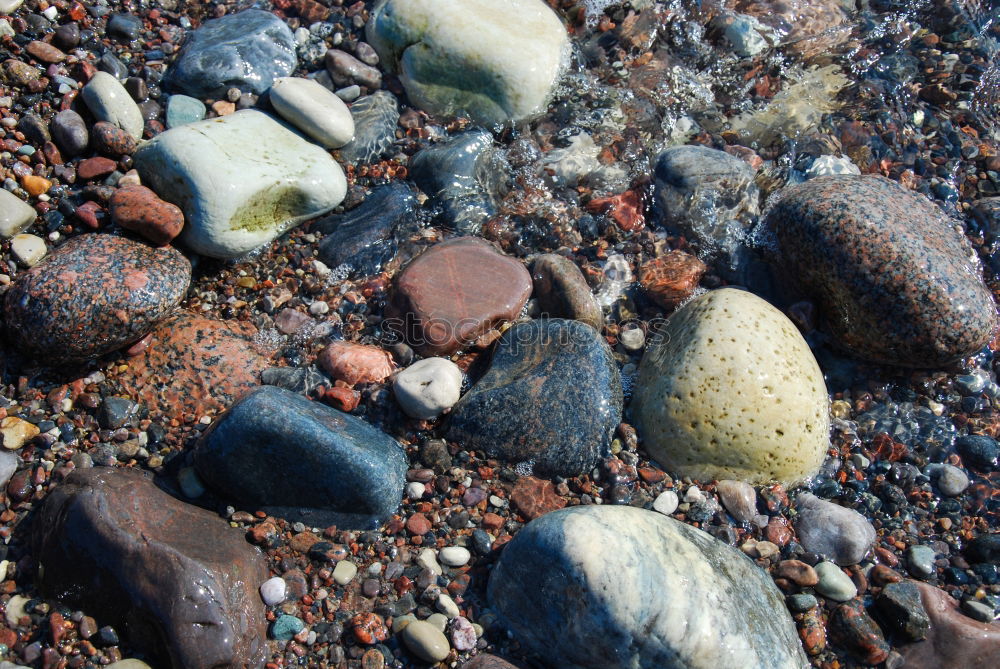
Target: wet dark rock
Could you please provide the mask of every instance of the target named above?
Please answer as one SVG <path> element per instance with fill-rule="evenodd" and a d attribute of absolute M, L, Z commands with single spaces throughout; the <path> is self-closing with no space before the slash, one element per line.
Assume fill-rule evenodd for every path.
<path fill-rule="evenodd" d="M 167 90 L 186 94 L 196 98 L 222 97 L 232 87 L 259 95 L 266 91 L 276 78 L 291 75 L 297 64 L 294 37 L 286 23 L 270 12 L 254 9 L 248 10 L 207 21 L 199 28 L 188 35 L 176 59 L 167 71 L 162 83 Z"/>
<path fill-rule="evenodd" d="M 930 622 L 928 615 L 922 603 L 918 586 L 913 581 L 902 581 L 886 585 L 878 596 L 875 603 L 880 619 L 883 623 L 883 627 L 902 636 L 911 641 L 921 640 L 926 637 Z"/>
<path fill-rule="evenodd" d="M 553 254 L 545 254 L 537 257 L 532 264 L 533 295 L 538 302 L 541 313 L 552 317 L 582 321 L 600 331 L 603 325 L 603 313 L 581 271 L 577 265 L 565 257 Z"/>
<path fill-rule="evenodd" d="M 867 613 L 862 602 L 856 599 L 839 605 L 830 616 L 828 623 L 828 630 L 832 641 L 850 652 L 864 663 L 874 665 L 885 661 L 888 656 L 890 648 L 877 624 Z"/>
<path fill-rule="evenodd" d="M 398 102 L 392 94 L 386 91 L 379 91 L 371 95 L 360 97 L 351 104 L 350 109 L 355 127 L 355 135 L 353 140 L 339 150 L 342 161 L 348 163 L 363 164 L 375 162 L 390 149 L 395 141 L 395 133 L 399 119 Z"/>
<path fill-rule="evenodd" d="M 54 41 L 57 46 L 63 49 L 72 49 L 79 45 L 80 41 L 80 33 L 79 24 L 75 22 L 69 22 L 55 28 L 54 35 Z"/>
<path fill-rule="evenodd" d="M 249 393 L 215 421 L 199 441 L 194 458 L 195 468 L 208 486 L 246 506 L 297 521 L 357 529 L 368 527 L 395 511 L 402 498 L 407 462 L 403 449 L 396 441 L 362 420 L 276 387 L 264 386 Z"/>
<path fill-rule="evenodd" d="M 260 552 L 215 514 L 183 503 L 161 492 L 149 478 L 136 470 L 93 468 L 76 471 L 50 492 L 34 525 L 33 552 L 41 566 L 37 581 L 42 593 L 67 605 L 80 608 L 126 633 L 130 643 L 176 669 L 205 669 L 221 667 L 254 666 L 264 663 L 265 647 L 264 608 L 256 589 L 268 576 L 267 565 Z"/>
<path fill-rule="evenodd" d="M 882 177 L 842 175 L 815 178 L 787 189 L 767 216 L 767 224 L 777 240 L 776 262 L 820 306 L 828 330 L 845 349 L 862 358 L 881 363 L 919 367 L 937 367 L 979 351 L 991 339 L 996 323 L 996 308 L 963 237 L 931 202 Z"/>
<path fill-rule="evenodd" d="M 39 362 L 82 361 L 111 352 L 144 336 L 181 301 L 187 290 L 191 277 L 191 267 L 185 256 L 171 247 L 158 249 L 123 237 L 101 234 L 85 234 L 71 239 L 34 267 L 19 275 L 4 297 L 5 323 L 9 337 L 22 351 L 34 355 Z"/>
<path fill-rule="evenodd" d="M 572 476 L 588 471 L 607 453 L 613 434 L 621 419 L 623 395 L 617 366 L 606 343 L 591 327 L 577 321 L 553 319 L 516 324 L 498 342 L 489 370 L 453 409 L 447 432 L 448 438 L 471 450 L 482 451 L 510 463 L 531 462 L 538 474 Z"/>
<path fill-rule="evenodd" d="M 111 51 L 107 51 L 101 57 L 98 63 L 98 69 L 111 75 L 120 81 L 122 81 L 129 75 L 128 66 L 124 63 Z"/>
<path fill-rule="evenodd" d="M 628 507 L 594 505 L 553 511 L 529 523 L 505 546 L 488 582 L 489 603 L 526 651 L 546 658 L 545 666 L 585 669 L 620 669 L 640 667 L 802 667 L 808 665 L 782 595 L 767 574 L 737 550 L 696 529 L 655 512 Z M 642 596 L 655 588 L 656 598 Z M 598 548 L 614 545 L 613 551 Z"/>
<path fill-rule="evenodd" d="M 461 234 L 477 234 L 485 222 L 495 215 L 497 198 L 506 187 L 507 171 L 493 144 L 492 134 L 482 130 L 473 130 L 459 135 L 442 144 L 435 145 L 420 152 L 411 161 L 410 176 L 419 188 L 441 207 L 444 223 Z"/>
<path fill-rule="evenodd" d="M 316 396 L 322 387 L 329 387 L 333 385 L 331 380 L 312 366 L 308 367 L 273 367 L 265 369 L 261 374 L 261 380 L 263 384 L 274 386 L 309 397 Z"/>
<path fill-rule="evenodd" d="M 105 398 L 102 403 L 98 412 L 98 421 L 101 427 L 105 429 L 116 429 L 125 425 L 134 415 L 137 409 L 136 403 L 129 399 L 120 397 L 111 396 Z"/>
<path fill-rule="evenodd" d="M 79 155 L 85 151 L 89 143 L 89 134 L 86 123 L 79 113 L 72 110 L 65 110 L 55 114 L 50 123 L 50 130 L 53 140 L 59 148 L 65 158 L 70 158 Z"/>
<path fill-rule="evenodd" d="M 965 555 L 971 563 L 989 563 L 1000 564 L 1000 534 L 996 533 L 981 534 L 970 542 L 965 549 Z"/>
<path fill-rule="evenodd" d="M 964 435 L 955 440 L 956 449 L 963 459 L 963 463 L 977 469 L 988 472 L 996 469 L 1000 458 L 1000 449 L 995 439 L 987 435 Z"/>
<path fill-rule="evenodd" d="M 369 276 L 377 273 L 396 255 L 400 235 L 414 223 L 417 203 L 412 191 L 404 182 L 396 182 L 373 189 L 361 204 L 344 214 L 328 216 L 313 224 L 311 230 L 327 234 L 319 245 L 319 259 L 333 269 L 348 264 L 357 276 Z"/>
<path fill-rule="evenodd" d="M 109 35 L 130 41 L 138 39 L 143 27 L 142 19 L 138 16 L 127 14 L 113 14 L 108 21 L 106 30 Z"/>
<path fill-rule="evenodd" d="M 17 129 L 24 134 L 26 139 L 31 143 L 37 146 L 40 146 L 51 140 L 48 126 L 37 114 L 26 114 L 18 120 Z"/>

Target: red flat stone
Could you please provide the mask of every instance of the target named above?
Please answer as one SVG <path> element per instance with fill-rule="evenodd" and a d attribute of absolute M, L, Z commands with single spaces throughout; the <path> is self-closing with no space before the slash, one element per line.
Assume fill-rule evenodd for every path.
<path fill-rule="evenodd" d="M 153 243 L 162 246 L 168 244 L 181 233 L 184 223 L 184 215 L 176 205 L 163 201 L 151 189 L 138 185 L 129 185 L 115 191 L 110 200 L 112 219 L 124 228 L 135 231 Z"/>
<path fill-rule="evenodd" d="M 530 274 L 519 261 L 501 254 L 485 241 L 470 237 L 462 237 L 444 242 L 430 248 L 411 262 L 399 275 L 393 299 L 393 315 L 413 346 L 424 355 L 449 355 L 471 344 L 498 325 L 517 318 L 531 293 L 532 283 Z"/>
<path fill-rule="evenodd" d="M 108 158 L 98 156 L 87 159 L 81 162 L 77 167 L 77 176 L 81 179 L 88 180 L 109 175 L 116 169 L 117 165 L 115 161 Z"/>
<path fill-rule="evenodd" d="M 336 380 L 340 380 L 352 386 L 358 383 L 381 383 L 393 373 L 392 355 L 377 347 L 343 341 L 335 341 L 325 348 L 319 355 L 316 362 Z"/>
<path fill-rule="evenodd" d="M 666 309 L 674 309 L 682 302 L 692 295 L 700 280 L 707 270 L 707 266 L 693 255 L 677 250 L 673 250 L 664 255 L 648 261 L 639 270 L 639 282 L 655 302 Z"/>
<path fill-rule="evenodd" d="M 531 477 L 524 477 L 518 481 L 511 495 L 511 502 L 526 519 L 532 520 L 546 513 L 560 509 L 566 506 L 566 500 L 557 495 L 554 484 L 550 481 Z"/>

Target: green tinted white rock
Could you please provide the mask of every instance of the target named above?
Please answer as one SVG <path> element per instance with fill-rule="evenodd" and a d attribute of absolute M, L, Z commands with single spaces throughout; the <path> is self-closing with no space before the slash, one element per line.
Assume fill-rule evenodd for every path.
<path fill-rule="evenodd" d="M 721 289 L 698 297 L 673 315 L 658 336 L 652 336 L 641 365 L 632 406 L 633 418 L 646 450 L 673 474 L 701 479 L 734 479 L 755 483 L 796 483 L 817 472 L 828 448 L 828 399 L 823 376 L 809 348 L 792 322 L 773 306 L 750 293 L 735 289 Z"/>
<path fill-rule="evenodd" d="M 185 125 L 168 130 L 143 145 L 135 154 L 135 163 L 143 181 L 162 198 L 179 206 L 184 212 L 187 223 L 181 236 L 183 242 L 202 255 L 220 258 L 236 257 L 271 241 L 304 221 L 328 212 L 342 201 L 346 192 L 346 180 L 342 169 L 329 154 L 264 113 L 254 110 L 243 110 L 230 115 Z"/>
<path fill-rule="evenodd" d="M 449 114 L 464 111 L 481 123 L 499 123 L 532 115 L 542 109 L 567 60 L 569 39 L 561 21 L 542 0 L 383 0 L 373 11 L 367 27 L 367 39 L 375 48 L 384 66 L 397 73 L 411 101 L 432 114 Z"/>

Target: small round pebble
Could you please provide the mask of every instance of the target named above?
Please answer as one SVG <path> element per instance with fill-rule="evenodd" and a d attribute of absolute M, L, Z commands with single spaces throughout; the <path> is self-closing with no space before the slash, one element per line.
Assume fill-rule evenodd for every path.
<path fill-rule="evenodd" d="M 333 576 L 334 580 L 337 584 L 342 586 L 346 585 L 352 581 L 357 573 L 358 569 L 354 563 L 347 560 L 343 560 L 337 563 L 334 569 Z"/>
<path fill-rule="evenodd" d="M 286 582 L 281 577 L 274 577 L 264 582 L 260 587 L 261 598 L 267 606 L 273 606 L 279 604 L 285 600 L 287 588 Z"/>
<path fill-rule="evenodd" d="M 452 621 L 451 634 L 451 642 L 453 647 L 460 652 L 472 650 L 476 646 L 477 636 L 474 626 L 466 618 L 459 616 Z"/>
<path fill-rule="evenodd" d="M 857 588 L 851 579 L 834 562 L 821 562 L 814 567 L 820 580 L 816 586 L 817 592 L 827 598 L 839 602 L 847 601 L 857 596 Z"/>
<path fill-rule="evenodd" d="M 438 557 L 440 562 L 449 567 L 460 567 L 466 565 L 471 558 L 470 550 L 460 546 L 450 546 L 440 550 Z"/>
<path fill-rule="evenodd" d="M 407 497 L 411 500 L 418 500 L 422 498 L 425 493 L 426 489 L 424 484 L 419 482 L 410 482 L 407 486 L 406 491 Z"/>
<path fill-rule="evenodd" d="M 677 494 L 673 491 L 668 490 L 660 494 L 653 502 L 653 509 L 665 515 L 669 515 L 676 511 L 679 504 L 679 500 Z"/>
<path fill-rule="evenodd" d="M 450 596 L 442 593 L 437 599 L 436 606 L 439 611 L 447 616 L 449 620 L 456 618 L 460 615 L 460 610 L 458 606 Z"/>
<path fill-rule="evenodd" d="M 394 381 L 393 390 L 397 400 L 404 412 L 411 417 L 426 420 L 435 419 L 459 401 L 463 379 L 463 374 L 456 364 L 444 358 L 434 357 L 418 361 L 400 372 Z"/>
<path fill-rule="evenodd" d="M 954 497 L 963 493 L 968 487 L 970 483 L 968 475 L 960 469 L 951 465 L 943 464 L 936 471 L 938 488 L 942 494 L 948 497 Z"/>
<path fill-rule="evenodd" d="M 42 238 L 29 234 L 18 234 L 13 237 L 11 243 L 11 250 L 15 257 L 27 267 L 32 267 L 45 257 L 47 250 L 45 242 Z"/>
<path fill-rule="evenodd" d="M 787 597 L 786 602 L 790 611 L 797 613 L 805 612 L 817 606 L 818 602 L 815 596 L 807 593 L 801 593 Z"/>
<path fill-rule="evenodd" d="M 906 554 L 906 562 L 908 570 L 913 577 L 924 579 L 931 577 L 935 573 L 936 569 L 935 564 L 936 554 L 934 550 L 928 546 L 920 545 L 914 545 L 907 549 Z"/>
<path fill-rule="evenodd" d="M 419 658 L 427 662 L 438 662 L 444 660 L 448 655 L 450 649 L 448 641 L 442 632 L 426 621 L 414 620 L 403 628 L 401 634 L 406 647 Z"/>

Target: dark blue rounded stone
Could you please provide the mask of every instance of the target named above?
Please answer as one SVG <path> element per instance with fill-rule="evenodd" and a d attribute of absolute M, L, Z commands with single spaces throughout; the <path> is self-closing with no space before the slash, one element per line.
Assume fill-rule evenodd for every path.
<path fill-rule="evenodd" d="M 471 450 L 482 451 L 511 463 L 530 462 L 538 474 L 574 476 L 590 470 L 607 452 L 614 432 L 621 420 L 623 398 L 619 372 L 607 344 L 591 327 L 578 321 L 551 319 L 520 323 L 510 328 L 498 342 L 489 370 L 453 409 L 448 429 L 448 438 Z"/>
<path fill-rule="evenodd" d="M 264 386 L 249 393 L 218 418 L 200 439 L 194 454 L 194 465 L 200 477 L 212 488 L 252 510 L 261 509 L 271 514 L 317 526 L 336 524 L 342 528 L 361 529 L 371 527 L 393 513 L 402 500 L 407 462 L 404 450 L 398 442 L 362 420 L 278 387 Z"/>

